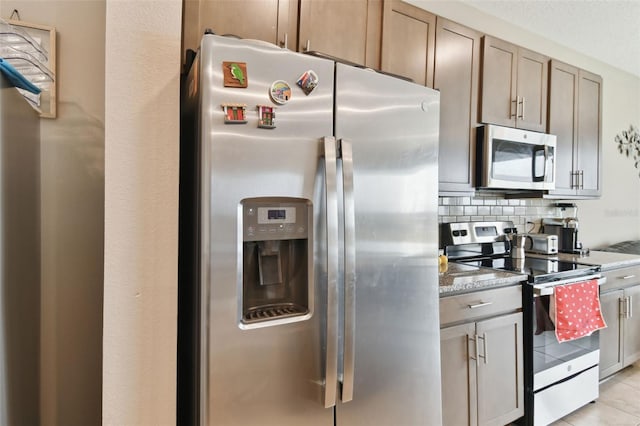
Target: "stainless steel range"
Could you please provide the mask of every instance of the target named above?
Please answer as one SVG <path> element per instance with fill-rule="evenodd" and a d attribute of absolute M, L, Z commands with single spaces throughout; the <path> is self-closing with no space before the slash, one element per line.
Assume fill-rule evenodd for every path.
<path fill-rule="evenodd" d="M 597 331 L 585 337 L 561 343 L 557 338 L 550 308 L 555 289 L 570 284 L 585 282 L 595 279 L 600 286 L 604 281 L 599 272 L 599 267 L 558 260 L 556 256 L 524 255 L 514 248 L 520 245 L 523 235 L 519 234 L 511 221 L 498 222 L 462 222 L 442 224 L 440 232 L 441 244 L 450 260 L 475 266 L 511 271 L 527 274 L 529 278 L 523 289 L 524 339 L 525 414 L 520 423 L 527 425 L 547 425 L 592 401 L 598 397 L 599 336 Z"/>

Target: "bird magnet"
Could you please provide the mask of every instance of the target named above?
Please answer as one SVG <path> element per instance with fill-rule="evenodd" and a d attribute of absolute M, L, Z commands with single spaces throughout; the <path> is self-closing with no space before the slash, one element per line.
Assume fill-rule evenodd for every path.
<path fill-rule="evenodd" d="M 317 74 L 312 70 L 308 70 L 301 75 L 297 81 L 297 85 L 302 89 L 305 95 L 309 95 L 317 86 L 319 80 Z"/>
<path fill-rule="evenodd" d="M 223 62 L 224 87 L 246 88 L 248 85 L 248 81 L 247 68 L 246 63 L 242 62 Z"/>

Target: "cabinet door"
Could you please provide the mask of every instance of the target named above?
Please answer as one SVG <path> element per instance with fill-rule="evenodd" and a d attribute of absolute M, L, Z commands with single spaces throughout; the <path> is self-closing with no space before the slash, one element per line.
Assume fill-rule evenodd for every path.
<path fill-rule="evenodd" d="M 475 31 L 445 19 L 438 17 L 436 29 L 436 43 L 434 77 L 434 88 L 440 91 L 440 99 L 441 105 L 440 116 L 439 165 L 439 188 L 440 192 L 453 191 L 473 191 L 473 172 L 475 160 L 475 134 L 478 120 L 477 107 L 481 34 Z"/>
<path fill-rule="evenodd" d="M 477 358 L 476 346 L 471 339 L 475 337 L 475 322 L 456 326 L 440 329 L 442 387 L 443 425 L 458 426 L 476 425 L 477 421 L 476 388 L 476 362 L 471 357 Z"/>
<path fill-rule="evenodd" d="M 601 170 L 600 166 L 601 150 L 601 90 L 602 80 L 599 76 L 580 70 L 579 75 L 578 120 L 578 149 L 576 154 L 577 170 L 579 174 L 579 195 L 595 197 L 600 196 L 601 190 Z"/>
<path fill-rule="evenodd" d="M 415 82 L 433 88 L 433 70 L 436 16 L 421 9 L 403 2 L 395 0 L 384 0 L 381 60 L 381 70 L 409 78 Z"/>
<path fill-rule="evenodd" d="M 255 39 L 261 40 L 284 46 L 286 38 L 289 49 L 296 49 L 297 0 L 205 0 L 200 2 L 200 20 L 201 24 L 200 37 L 206 28 L 210 28 L 217 34 L 232 34 L 242 38 Z M 193 1 L 185 1 L 185 9 L 189 3 L 193 5 Z"/>
<path fill-rule="evenodd" d="M 607 327 L 599 331 L 600 347 L 600 361 L 599 365 L 600 375 L 600 379 L 604 378 L 623 368 L 623 363 L 621 342 L 621 313 L 620 306 L 623 296 L 623 290 L 619 290 L 606 293 L 600 296 L 601 311 Z"/>
<path fill-rule="evenodd" d="M 624 367 L 640 359 L 640 285 L 638 285 L 624 290 L 625 297 L 629 298 L 628 307 L 628 317 L 623 324 L 623 334 L 624 338 L 623 347 L 623 357 Z"/>
<path fill-rule="evenodd" d="M 365 64 L 367 37 L 367 16 L 368 0 L 360 0 L 338 1 L 332 0 L 301 0 L 300 4 L 299 37 L 299 51 L 316 51 L 359 64 Z"/>
<path fill-rule="evenodd" d="M 558 136 L 555 156 L 556 160 L 556 190 L 549 192 L 555 195 L 575 195 L 576 191 L 574 184 L 574 150 L 577 143 L 578 115 L 577 116 L 578 100 L 578 68 L 563 63 L 552 59 L 550 66 L 548 133 Z"/>
<path fill-rule="evenodd" d="M 476 331 L 480 342 L 478 375 L 478 424 L 501 426 L 516 420 L 524 414 L 523 356 L 522 313 L 516 313 L 478 322 L 476 326 Z"/>
<path fill-rule="evenodd" d="M 546 131 L 547 113 L 548 81 L 548 68 L 549 58 L 545 56 L 519 47 L 518 52 L 517 81 L 517 94 L 516 99 L 518 103 L 516 122 L 516 127 L 529 130 L 542 132 Z"/>
<path fill-rule="evenodd" d="M 517 106 L 516 101 L 517 55 L 518 48 L 513 44 L 484 35 L 482 53 L 482 71 L 481 122 L 506 126 L 515 127 Z"/>

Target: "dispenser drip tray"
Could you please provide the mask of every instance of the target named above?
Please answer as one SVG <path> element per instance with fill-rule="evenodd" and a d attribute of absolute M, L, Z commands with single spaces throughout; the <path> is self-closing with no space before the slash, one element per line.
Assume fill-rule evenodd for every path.
<path fill-rule="evenodd" d="M 291 303 L 284 303 L 282 304 L 276 304 L 266 305 L 249 309 L 244 315 L 243 322 L 248 323 L 277 319 L 307 314 L 308 313 L 308 309 L 302 306 Z"/>

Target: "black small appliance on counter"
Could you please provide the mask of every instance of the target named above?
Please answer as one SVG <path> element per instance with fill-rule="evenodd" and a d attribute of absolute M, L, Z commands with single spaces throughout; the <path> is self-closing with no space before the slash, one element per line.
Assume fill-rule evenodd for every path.
<path fill-rule="evenodd" d="M 560 252 L 567 253 L 573 253 L 582 254 L 585 250 L 578 238 L 578 234 L 579 222 L 577 216 L 577 208 L 576 204 L 570 203 L 556 203 L 554 206 L 560 208 L 563 213 L 568 208 L 573 210 L 573 214 L 565 217 L 564 213 L 561 218 L 544 218 L 542 221 L 542 232 L 552 235 L 558 236 L 558 248 Z"/>

